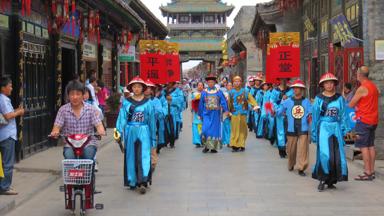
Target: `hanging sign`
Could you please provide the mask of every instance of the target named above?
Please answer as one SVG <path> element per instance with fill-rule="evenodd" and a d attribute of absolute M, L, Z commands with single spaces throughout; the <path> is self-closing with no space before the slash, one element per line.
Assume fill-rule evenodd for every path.
<path fill-rule="evenodd" d="M 296 32 L 287 33 L 283 33 L 270 33 L 270 44 L 268 48 L 267 57 L 266 78 L 268 82 L 277 83 L 279 78 L 287 78 L 300 77 L 300 33 Z"/>
<path fill-rule="evenodd" d="M 97 56 L 96 54 L 97 50 L 96 52 L 96 47 L 95 45 L 88 42 L 84 42 L 83 49 L 83 57 L 94 60 L 96 60 Z"/>
<path fill-rule="evenodd" d="M 150 79 L 153 83 L 158 84 L 164 84 L 168 82 L 168 80 L 167 82 L 168 77 L 166 73 L 166 66 L 165 57 L 163 54 L 155 53 L 142 53 L 140 56 L 140 77 L 145 80 Z"/>
<path fill-rule="evenodd" d="M 346 18 L 343 14 L 341 14 L 336 17 L 330 20 L 330 24 L 331 24 L 334 31 L 340 41 L 342 46 L 346 48 L 351 48 L 358 47 L 359 45 L 358 41 L 354 39 L 354 35 L 353 34 L 350 26 L 349 23 Z"/>
<path fill-rule="evenodd" d="M 120 46 L 119 51 L 119 61 L 122 62 L 132 62 L 136 61 L 136 49 L 133 45 L 128 47 L 128 49 L 127 50 L 127 46 L 123 45 L 124 46 Z"/>

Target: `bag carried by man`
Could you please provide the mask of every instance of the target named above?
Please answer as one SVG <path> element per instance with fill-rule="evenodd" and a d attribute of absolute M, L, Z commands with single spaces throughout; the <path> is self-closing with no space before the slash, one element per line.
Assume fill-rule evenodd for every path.
<path fill-rule="evenodd" d="M 2 164 L 2 160 L 1 151 L 0 153 L 0 179 L 3 178 L 4 178 L 4 174 Z"/>

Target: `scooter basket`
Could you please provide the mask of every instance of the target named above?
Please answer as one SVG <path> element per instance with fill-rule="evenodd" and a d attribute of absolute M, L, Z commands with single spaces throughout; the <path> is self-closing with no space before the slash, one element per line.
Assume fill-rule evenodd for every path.
<path fill-rule="evenodd" d="M 87 185 L 91 183 L 93 170 L 93 166 L 94 162 L 93 160 L 85 159 L 66 159 L 62 161 L 63 175 L 64 184 L 67 185 Z"/>

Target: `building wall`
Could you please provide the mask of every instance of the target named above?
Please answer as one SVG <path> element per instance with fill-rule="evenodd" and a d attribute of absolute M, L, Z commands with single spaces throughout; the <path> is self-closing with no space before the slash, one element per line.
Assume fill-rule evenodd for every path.
<path fill-rule="evenodd" d="M 378 158 L 384 159 L 384 130 L 383 123 L 384 117 L 383 113 L 384 101 L 384 62 L 382 61 L 380 62 L 375 60 L 375 40 L 380 39 L 384 39 L 384 19 L 382 19 L 382 14 L 384 10 L 384 1 L 380 0 L 364 0 L 362 4 L 363 4 L 363 32 L 364 46 L 365 64 L 370 67 L 370 78 L 373 79 L 380 89 L 381 93 L 379 104 L 380 114 L 380 121 L 379 126 L 376 133 L 377 138 L 376 140 L 376 144 L 379 150 Z"/>

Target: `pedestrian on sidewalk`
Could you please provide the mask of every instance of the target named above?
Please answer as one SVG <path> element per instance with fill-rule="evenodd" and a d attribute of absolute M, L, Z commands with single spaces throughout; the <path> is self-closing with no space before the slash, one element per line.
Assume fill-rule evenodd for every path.
<path fill-rule="evenodd" d="M 127 87 L 129 91 L 134 93 L 133 96 L 124 101 L 123 105 L 119 113 L 114 134 L 114 138 L 119 142 L 122 136 L 125 147 L 124 158 L 124 186 L 130 187 L 131 190 L 138 188 L 143 195 L 151 182 L 151 150 L 156 147 L 156 124 L 155 113 L 152 102 L 144 96 L 144 92 L 147 87 L 146 83 L 140 77 L 135 77 L 128 85 Z"/>
<path fill-rule="evenodd" d="M 15 110 L 12 105 L 10 97 L 13 89 L 12 82 L 10 78 L 6 77 L 2 77 L 0 80 L 0 112 L 3 116 L 6 122 L 0 125 L 0 152 L 2 156 L 2 163 L 4 175 L 4 178 L 0 179 L 0 195 L 16 195 L 19 193 L 11 187 L 12 183 L 13 170 L 15 161 L 15 147 L 17 139 L 17 131 L 16 118 L 24 115 L 24 108 L 21 106 Z"/>
<path fill-rule="evenodd" d="M 242 88 L 242 78 L 239 76 L 235 76 L 233 79 L 233 89 L 229 93 L 230 101 L 229 105 L 231 114 L 231 133 L 230 144 L 233 152 L 245 151 L 245 144 L 248 132 L 247 127 L 247 115 L 249 111 L 249 104 L 253 108 L 251 109 L 255 111 L 259 109 L 259 107 L 255 99 L 251 94 L 246 88 Z"/>
<path fill-rule="evenodd" d="M 201 120 L 202 118 L 202 142 L 204 146 L 203 153 L 207 153 L 209 151 L 212 153 L 217 153 L 222 146 L 221 139 L 221 114 L 222 110 L 226 116 L 228 113 L 228 106 L 224 95 L 222 91 L 215 87 L 217 80 L 215 75 L 210 75 L 205 78 L 208 84 L 207 89 L 202 92 L 199 104 L 199 108 L 198 113 Z"/>
<path fill-rule="evenodd" d="M 272 90 L 270 101 L 272 102 L 274 111 L 278 110 L 281 105 L 282 101 L 287 99 L 292 96 L 293 96 L 293 92 L 291 88 L 287 85 L 289 78 L 279 78 L 279 85 L 275 88 Z M 286 131 L 287 129 L 285 125 L 286 117 L 284 116 L 276 116 L 274 117 L 275 121 L 275 125 L 274 134 L 275 136 L 280 158 L 285 158 L 286 156 Z"/>
<path fill-rule="evenodd" d="M 229 115 L 223 115 L 222 132 L 222 144 L 229 147 L 230 143 L 231 129 L 231 118 L 230 114 L 228 113 Z M 230 81 L 226 86 L 226 90 L 224 93 L 224 95 L 226 99 L 228 104 L 229 104 L 230 97 L 229 96 L 229 92 L 233 89 L 232 84 Z"/>
<path fill-rule="evenodd" d="M 345 83 L 343 89 L 343 94 L 342 94 L 345 100 L 348 105 L 351 101 L 355 93 L 352 88 L 352 84 L 350 83 Z"/>
<path fill-rule="evenodd" d="M 375 137 L 375 131 L 377 127 L 379 120 L 379 111 L 378 102 L 379 92 L 377 87 L 369 78 L 369 69 L 366 65 L 359 68 L 357 75 L 357 79 L 361 85 L 357 90 L 355 95 L 349 104 L 351 108 L 355 107 L 356 117 L 357 121 L 356 123 L 355 130 L 357 135 L 355 143 L 355 146 L 361 150 L 364 164 L 364 173 L 356 177 L 355 180 L 365 181 L 367 180 L 371 180 L 375 178 L 375 158 L 376 154 L 374 145 Z"/>
<path fill-rule="evenodd" d="M 305 88 L 306 88 L 304 82 L 298 79 L 290 86 L 293 90 L 294 96 L 287 99 L 282 102 L 281 105 L 277 111 L 277 116 L 285 115 L 288 121 L 287 132 L 287 144 L 288 166 L 288 171 L 293 171 L 295 165 L 297 166 L 298 172 L 300 176 L 306 176 L 305 171 L 308 165 L 309 143 L 309 139 L 308 134 L 309 130 L 309 126 L 311 122 L 311 116 L 312 110 L 311 103 L 308 99 L 303 96 Z"/>
<path fill-rule="evenodd" d="M 256 100 L 262 101 L 260 102 L 262 103 L 258 103 L 261 109 L 259 121 L 258 125 L 257 138 L 265 138 L 271 141 L 272 143 L 272 138 L 274 123 L 274 119 L 271 115 L 271 110 L 267 108 L 269 107 L 266 105 L 271 104 L 270 99 L 272 88 L 272 86 L 270 82 L 264 81 L 261 86 L 262 90 L 257 93 Z"/>
<path fill-rule="evenodd" d="M 202 82 L 198 82 L 196 91 L 191 94 L 191 103 L 192 119 L 193 117 L 192 124 L 192 142 L 196 147 L 197 148 L 201 148 L 202 146 L 201 138 L 202 126 L 202 122 L 198 114 L 198 110 L 202 91 L 204 90 L 204 83 Z"/>
<path fill-rule="evenodd" d="M 345 111 L 346 107 L 344 98 L 340 94 L 336 93 L 336 85 L 338 84 L 338 80 L 333 73 L 326 73 L 321 78 L 319 84 L 324 90 L 324 91 L 315 97 L 312 112 L 311 141 L 317 145 L 317 154 L 316 163 L 313 170 L 312 177 L 320 181 L 318 188 L 320 192 L 324 190 L 326 185 L 328 185 L 328 189 L 335 189 L 334 185 L 339 181 L 348 181 L 348 171 L 346 158 L 344 148 L 344 137 L 350 130 L 348 122 L 348 118 Z"/>

